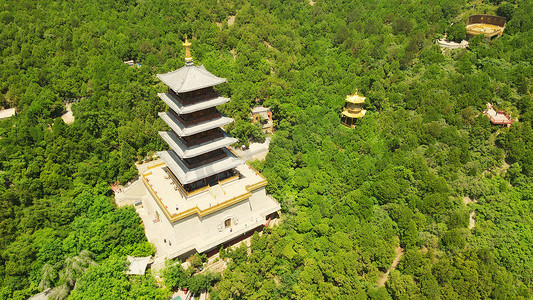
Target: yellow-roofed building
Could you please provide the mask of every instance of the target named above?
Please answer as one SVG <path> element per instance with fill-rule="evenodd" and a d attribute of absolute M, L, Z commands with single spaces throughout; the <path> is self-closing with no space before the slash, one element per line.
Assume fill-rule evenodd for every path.
<path fill-rule="evenodd" d="M 353 95 L 348 95 L 345 100 L 347 102 L 342 113 L 341 123 L 347 127 L 354 128 L 355 126 L 356 119 L 363 117 L 366 113 L 366 110 L 362 107 L 366 99 L 366 97 L 359 95 L 357 90 Z"/>
<path fill-rule="evenodd" d="M 487 38 L 491 38 L 502 35 L 505 28 L 506 21 L 505 17 L 498 16 L 484 15 L 474 15 L 469 17 L 468 24 L 466 27 L 467 32 L 467 36 L 470 37 L 479 35 L 483 35 Z"/>

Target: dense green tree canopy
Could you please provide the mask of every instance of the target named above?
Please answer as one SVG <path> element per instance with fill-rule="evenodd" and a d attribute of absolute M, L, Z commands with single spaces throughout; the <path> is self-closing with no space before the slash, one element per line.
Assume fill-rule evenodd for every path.
<path fill-rule="evenodd" d="M 530 90 L 533 74 L 532 0 L 475 2 L 463 0 L 403 1 L 132 1 L 5 1 L 0 1 L 0 107 L 17 107 L 17 116 L 0 121 L 0 299 L 25 299 L 46 287 L 62 287 L 63 295 L 78 299 L 164 299 L 169 289 L 184 285 L 195 291 L 210 291 L 213 299 L 322 299 L 331 298 L 366 299 L 531 298 L 533 273 L 533 220 L 530 215 L 533 185 L 533 102 Z M 216 89 L 233 100 L 220 109 L 237 121 L 227 129 L 244 143 L 264 138 L 249 120 L 250 107 L 260 104 L 272 107 L 276 128 L 266 160 L 254 164 L 269 180 L 268 191 L 282 203 L 282 224 L 253 238 L 250 255 L 244 247 L 229 251 L 230 265 L 220 278 L 214 275 L 194 276 L 172 265 L 165 273 L 166 289 L 159 289 L 152 276 L 130 277 L 124 274 L 125 255 L 147 255 L 153 253 L 134 208 L 115 208 L 108 183 L 124 183 L 138 176 L 133 163 L 166 146 L 156 133 L 165 127 L 156 115 L 166 107 L 155 95 L 166 88 L 154 75 L 184 66 L 182 40 L 186 34 L 191 39 L 194 61 L 229 82 Z M 445 34 L 457 41 L 465 36 L 464 26 L 470 14 L 499 14 L 508 19 L 504 35 L 493 40 L 471 39 L 469 49 L 442 51 L 434 42 Z M 357 90 L 367 97 L 367 113 L 354 130 L 339 126 L 345 96 Z M 510 128 L 493 127 L 481 113 L 489 101 L 517 120 Z M 375 282 L 390 266 L 400 245 L 405 251 L 396 270 L 391 271 L 384 288 Z M 74 124 L 66 125 L 60 117 L 69 101 L 73 102 Z M 130 67 L 122 62 L 133 58 L 141 67 Z M 469 228 L 471 211 L 475 211 L 475 227 Z"/>

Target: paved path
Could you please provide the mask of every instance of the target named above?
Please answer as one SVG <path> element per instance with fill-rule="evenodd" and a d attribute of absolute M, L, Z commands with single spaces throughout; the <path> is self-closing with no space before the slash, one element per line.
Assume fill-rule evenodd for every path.
<path fill-rule="evenodd" d="M 138 214 L 142 220 L 144 225 L 145 234 L 149 242 L 150 242 L 155 246 L 156 250 L 153 258 L 154 262 L 152 265 L 151 269 L 156 272 L 165 267 L 165 261 L 168 255 L 172 253 L 172 247 L 167 243 L 172 239 L 164 233 L 168 231 L 161 222 L 154 222 L 154 216 L 148 213 L 146 205 L 151 205 L 150 195 L 141 179 L 138 179 L 126 187 L 122 187 L 120 192 L 115 193 L 115 201 L 118 206 L 133 205 L 138 201 L 142 201 L 142 204 L 135 207 Z"/>
<path fill-rule="evenodd" d="M 472 211 L 469 216 L 469 224 L 468 228 L 472 230 L 475 226 L 475 218 L 476 212 L 474 211 Z M 473 200 L 466 196 L 463 197 L 463 202 L 465 205 L 469 205 L 471 203 L 477 203 L 477 200 Z"/>
<path fill-rule="evenodd" d="M 264 160 L 267 154 L 268 154 L 271 137 L 267 137 L 263 143 L 251 143 L 248 149 L 244 150 L 243 150 L 236 148 L 232 148 L 240 157 L 248 161 L 259 160 Z"/>

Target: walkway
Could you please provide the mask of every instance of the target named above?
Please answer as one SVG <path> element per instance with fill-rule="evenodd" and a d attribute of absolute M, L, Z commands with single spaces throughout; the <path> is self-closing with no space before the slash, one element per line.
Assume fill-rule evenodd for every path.
<path fill-rule="evenodd" d="M 115 201 L 118 206 L 133 205 L 140 200 L 143 204 L 135 206 L 136 211 L 142 220 L 147 240 L 155 246 L 156 250 L 153 258 L 154 262 L 151 267 L 152 271 L 156 272 L 165 267 L 165 261 L 167 257 L 172 251 L 172 247 L 166 241 L 171 239 L 164 234 L 168 231 L 161 222 L 154 222 L 153 216 L 148 213 L 146 206 L 151 200 L 142 180 L 138 179 L 125 187 L 121 187 L 117 193 L 115 193 Z"/>
<path fill-rule="evenodd" d="M 262 143 L 251 143 L 248 149 L 244 150 L 243 150 L 236 148 L 231 147 L 232 150 L 239 156 L 244 159 L 248 161 L 259 160 L 264 160 L 269 151 L 269 146 L 271 139 L 271 137 L 266 137 L 265 141 Z"/>

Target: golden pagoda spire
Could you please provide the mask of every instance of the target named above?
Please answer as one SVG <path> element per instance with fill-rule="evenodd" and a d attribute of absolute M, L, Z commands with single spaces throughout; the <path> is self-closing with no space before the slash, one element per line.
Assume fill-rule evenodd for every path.
<path fill-rule="evenodd" d="M 191 65 L 193 64 L 193 60 L 190 53 L 190 49 L 188 48 L 192 45 L 188 40 L 186 35 L 183 45 L 184 46 L 185 46 L 186 51 L 185 60 L 185 64 L 187 65 Z"/>

